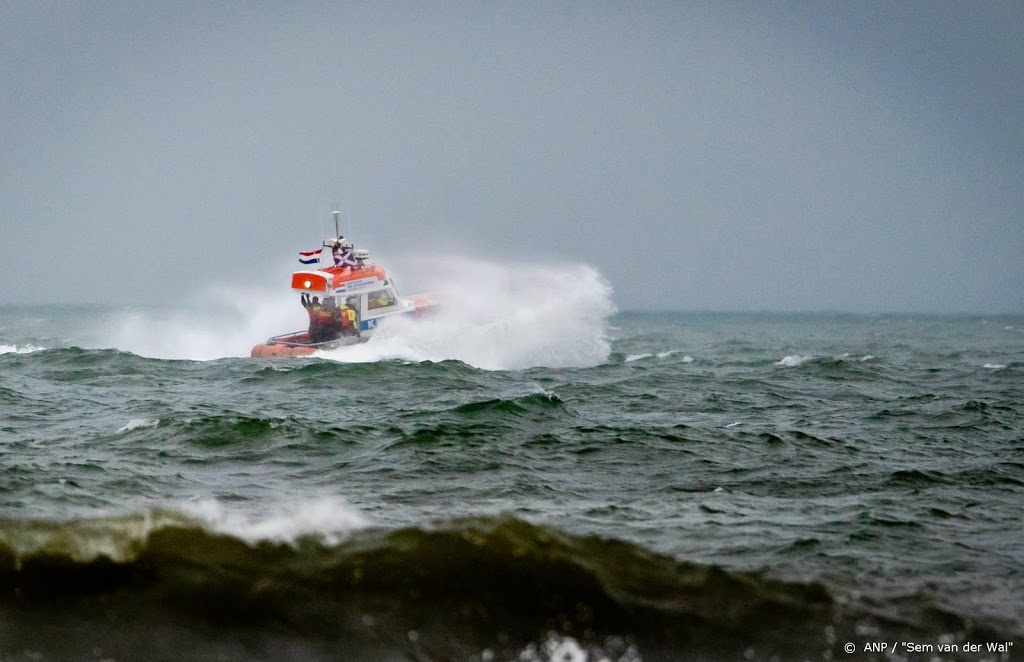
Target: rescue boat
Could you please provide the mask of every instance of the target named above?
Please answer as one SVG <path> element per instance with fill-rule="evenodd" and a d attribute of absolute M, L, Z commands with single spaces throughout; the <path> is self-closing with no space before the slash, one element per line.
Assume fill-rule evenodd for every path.
<path fill-rule="evenodd" d="M 404 297 L 400 296 L 391 277 L 383 267 L 371 262 L 369 252 L 364 249 L 355 249 L 339 235 L 322 244 L 324 248 L 330 248 L 335 265 L 293 272 L 291 279 L 291 288 L 303 301 L 303 296 L 316 297 L 322 302 L 333 300 L 340 306 L 344 301 L 355 311 L 356 323 L 347 335 L 338 335 L 328 340 L 314 341 L 309 330 L 300 330 L 274 336 L 252 348 L 251 357 L 307 356 L 321 350 L 364 342 L 389 318 L 400 316 L 418 316 L 434 309 L 439 303 L 439 295 L 428 293 Z M 320 261 L 321 249 L 300 255 L 318 256 L 308 262 Z M 336 225 L 338 212 L 334 212 Z"/>

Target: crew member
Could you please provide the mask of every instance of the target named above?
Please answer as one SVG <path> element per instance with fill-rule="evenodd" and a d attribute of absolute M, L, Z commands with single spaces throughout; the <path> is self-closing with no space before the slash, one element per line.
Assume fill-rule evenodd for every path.
<path fill-rule="evenodd" d="M 349 297 L 340 311 L 341 315 L 341 333 L 350 336 L 354 336 L 359 334 L 357 319 L 357 314 L 355 309 L 357 302 L 356 297 Z"/>
<path fill-rule="evenodd" d="M 332 332 L 331 326 L 333 317 L 331 311 L 327 306 L 320 302 L 318 297 L 314 296 L 310 300 L 307 293 L 303 299 L 303 305 L 307 310 L 310 319 L 309 334 L 311 342 L 316 343 L 324 342 L 329 339 Z"/>
<path fill-rule="evenodd" d="M 342 334 L 342 313 L 337 305 L 334 297 L 325 297 L 324 302 L 323 309 L 320 315 L 322 322 L 322 341 L 325 342 L 337 339 Z"/>
<path fill-rule="evenodd" d="M 320 336 L 320 325 L 319 318 L 317 311 L 320 306 L 319 298 L 314 296 L 311 300 L 309 293 L 303 293 L 300 298 L 301 304 L 306 310 L 309 317 L 309 327 L 308 331 L 311 342 L 317 342 L 316 338 Z"/>
<path fill-rule="evenodd" d="M 368 308 L 372 310 L 388 306 L 389 302 L 385 289 L 368 294 Z"/>

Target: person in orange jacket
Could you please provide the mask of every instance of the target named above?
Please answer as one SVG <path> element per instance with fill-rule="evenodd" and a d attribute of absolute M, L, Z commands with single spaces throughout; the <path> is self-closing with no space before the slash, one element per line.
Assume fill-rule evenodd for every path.
<path fill-rule="evenodd" d="M 331 310 L 331 306 L 326 305 L 327 299 L 322 304 L 315 295 L 311 299 L 307 293 L 302 295 L 302 304 L 306 309 L 309 316 L 309 334 L 311 342 L 316 343 L 324 342 L 335 337 L 334 316 Z"/>

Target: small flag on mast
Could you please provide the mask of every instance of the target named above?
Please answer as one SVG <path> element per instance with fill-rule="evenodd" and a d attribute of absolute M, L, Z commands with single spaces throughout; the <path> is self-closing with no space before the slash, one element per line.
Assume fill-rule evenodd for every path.
<path fill-rule="evenodd" d="M 322 250 L 322 248 L 313 251 L 299 252 L 299 261 L 303 264 L 312 264 L 319 263 Z"/>

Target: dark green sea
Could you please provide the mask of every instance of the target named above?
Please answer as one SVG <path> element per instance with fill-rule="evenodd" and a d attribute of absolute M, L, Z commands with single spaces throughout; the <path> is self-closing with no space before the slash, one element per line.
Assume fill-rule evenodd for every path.
<path fill-rule="evenodd" d="M 646 660 L 1010 660 L 1024 655 L 1024 318 L 819 314 L 616 313 L 600 295 L 551 300 L 548 308 L 429 321 L 422 327 L 397 327 L 365 344 L 306 359 L 249 359 L 250 346 L 301 321 L 302 309 L 198 312 L 193 309 L 0 306 L 0 660 Z"/>

